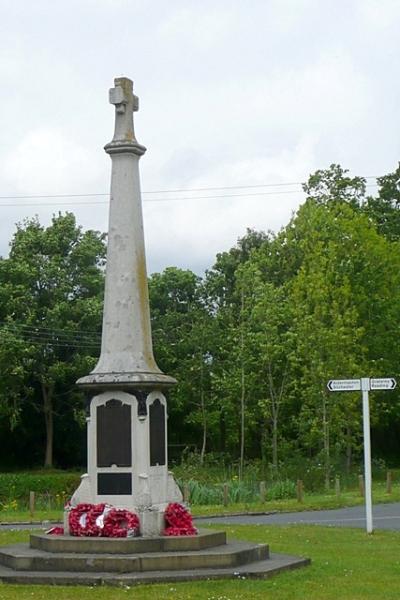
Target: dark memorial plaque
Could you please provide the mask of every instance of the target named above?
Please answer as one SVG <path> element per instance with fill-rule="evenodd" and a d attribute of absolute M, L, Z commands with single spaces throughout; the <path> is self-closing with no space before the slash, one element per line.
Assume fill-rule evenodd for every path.
<path fill-rule="evenodd" d="M 150 466 L 165 465 L 166 460 L 165 443 L 165 407 L 158 398 L 150 406 L 149 412 L 150 418 Z"/>
<path fill-rule="evenodd" d="M 124 404 L 120 401 L 114 399 L 109 401 L 104 405 L 98 406 L 97 411 L 97 467 L 109 467 L 114 464 L 119 467 L 129 467 L 132 465 L 131 414 L 131 406 Z"/>
<path fill-rule="evenodd" d="M 98 495 L 128 495 L 132 494 L 132 475 L 129 473 L 98 473 L 97 479 Z"/>

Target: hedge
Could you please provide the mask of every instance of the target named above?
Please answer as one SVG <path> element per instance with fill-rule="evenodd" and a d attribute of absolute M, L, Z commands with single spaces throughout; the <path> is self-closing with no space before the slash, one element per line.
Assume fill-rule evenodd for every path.
<path fill-rule="evenodd" d="M 0 502 L 7 502 L 11 500 L 26 500 L 29 496 L 29 492 L 34 490 L 37 494 L 62 495 L 68 497 L 75 491 L 80 482 L 80 477 L 81 473 L 74 472 L 52 471 L 29 471 L 31 472 L 0 473 Z"/>

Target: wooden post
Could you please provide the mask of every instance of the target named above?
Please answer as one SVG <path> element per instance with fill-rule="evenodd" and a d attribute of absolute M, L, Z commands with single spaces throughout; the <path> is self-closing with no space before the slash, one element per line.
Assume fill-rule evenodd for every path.
<path fill-rule="evenodd" d="M 360 496 L 364 497 L 365 495 L 364 480 L 363 475 L 360 474 L 358 477 L 359 483 L 359 488 Z"/>
<path fill-rule="evenodd" d="M 340 497 L 341 491 L 340 482 L 340 478 L 338 475 L 335 480 L 335 491 L 336 497 Z"/>
<path fill-rule="evenodd" d="M 297 491 L 297 501 L 300 503 L 304 502 L 303 501 L 303 494 L 304 490 L 303 481 L 301 480 L 297 480 L 296 493 Z"/>
<path fill-rule="evenodd" d="M 35 508 L 35 493 L 34 491 L 30 491 L 29 494 L 29 508 L 30 516 L 32 517 L 34 516 Z"/>
<path fill-rule="evenodd" d="M 190 489 L 188 484 L 186 483 L 184 484 L 183 493 L 183 500 L 185 504 L 188 504 L 190 501 Z"/>
<path fill-rule="evenodd" d="M 387 494 L 391 494 L 392 492 L 392 475 L 391 471 L 387 471 L 386 482 L 386 490 Z"/>
<path fill-rule="evenodd" d="M 263 505 L 265 503 L 266 497 L 266 485 L 265 481 L 261 481 L 260 484 L 260 501 Z"/>
<path fill-rule="evenodd" d="M 223 490 L 223 504 L 224 506 L 228 506 L 228 484 L 226 483 L 224 483 Z"/>

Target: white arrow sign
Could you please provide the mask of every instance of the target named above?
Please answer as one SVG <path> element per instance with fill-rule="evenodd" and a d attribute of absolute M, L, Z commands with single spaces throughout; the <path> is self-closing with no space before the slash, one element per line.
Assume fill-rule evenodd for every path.
<path fill-rule="evenodd" d="M 373 390 L 390 390 L 395 388 L 397 383 L 395 379 L 393 378 L 371 378 L 370 381 L 370 389 Z"/>
<path fill-rule="evenodd" d="M 330 380 L 327 385 L 328 389 L 331 391 L 357 391 L 361 390 L 361 383 L 360 379 L 345 379 L 343 380 Z"/>

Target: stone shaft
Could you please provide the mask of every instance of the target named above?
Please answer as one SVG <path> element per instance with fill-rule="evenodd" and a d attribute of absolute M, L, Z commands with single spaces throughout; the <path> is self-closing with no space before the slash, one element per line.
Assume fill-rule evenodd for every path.
<path fill-rule="evenodd" d="M 107 269 L 104 305 L 101 358 L 94 372 L 159 372 L 153 357 L 146 268 L 138 163 L 139 158 L 135 153 L 111 154 L 112 162 L 111 197 L 110 208 L 107 259 Z"/>
<path fill-rule="evenodd" d="M 111 156 L 112 165 L 107 260 L 101 353 L 98 363 L 90 375 L 82 378 L 77 383 L 83 387 L 87 387 L 111 385 L 124 386 L 166 387 L 175 383 L 174 379 L 163 374 L 158 367 L 153 356 L 145 252 L 139 169 L 139 159 L 146 149 L 137 142 L 134 131 L 133 112 L 138 109 L 138 100 L 132 90 L 133 86 L 132 81 L 126 78 L 116 78 L 115 87 L 110 90 L 110 102 L 115 105 L 115 128 L 113 140 L 105 146 L 105 151 Z"/>

